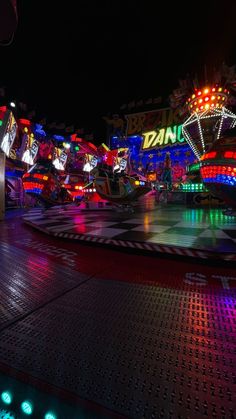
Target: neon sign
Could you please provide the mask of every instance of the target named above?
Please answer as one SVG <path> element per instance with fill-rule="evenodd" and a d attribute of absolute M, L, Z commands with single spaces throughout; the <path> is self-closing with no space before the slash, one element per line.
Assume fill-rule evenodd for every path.
<path fill-rule="evenodd" d="M 186 142 L 182 135 L 182 125 L 175 125 L 171 127 L 162 128 L 157 131 L 153 130 L 142 134 L 143 138 L 142 149 L 145 150 L 154 148 L 163 147 L 169 145 L 173 145 L 177 143 L 182 143 Z"/>

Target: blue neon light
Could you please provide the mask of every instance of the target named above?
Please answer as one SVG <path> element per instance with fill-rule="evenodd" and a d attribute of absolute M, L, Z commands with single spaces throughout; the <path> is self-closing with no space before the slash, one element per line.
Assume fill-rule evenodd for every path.
<path fill-rule="evenodd" d="M 42 193 L 42 189 L 38 188 L 33 188 L 31 189 L 25 189 L 25 192 L 28 193 L 32 193 L 40 195 Z"/>
<path fill-rule="evenodd" d="M 45 131 L 42 129 L 43 126 L 39 124 L 35 123 L 37 124 L 35 124 L 34 133 L 39 135 L 45 137 L 46 135 Z"/>
<path fill-rule="evenodd" d="M 212 177 L 204 178 L 204 182 L 209 183 L 219 183 L 234 186 L 236 186 L 236 177 L 234 176 L 218 174 L 214 177 Z"/>
<path fill-rule="evenodd" d="M 53 135 L 53 138 L 58 141 L 64 141 L 65 139 L 65 137 L 60 135 Z"/>

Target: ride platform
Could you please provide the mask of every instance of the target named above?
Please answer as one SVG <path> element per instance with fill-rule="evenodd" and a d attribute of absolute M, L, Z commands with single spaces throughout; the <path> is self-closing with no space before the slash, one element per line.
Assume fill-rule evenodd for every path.
<path fill-rule="evenodd" d="M 36 229 L 60 239 L 65 239 L 119 248 L 152 253 L 161 253 L 178 256 L 192 257 L 204 259 L 219 259 L 231 261 L 236 261 L 236 217 L 225 215 L 221 208 L 188 208 L 184 205 L 162 204 L 156 202 L 154 196 L 150 195 L 142 200 L 137 207 L 109 207 L 104 206 L 92 207 L 87 206 L 81 207 L 71 206 L 59 206 L 45 210 L 38 208 L 31 209 L 23 217 L 24 222 Z"/>

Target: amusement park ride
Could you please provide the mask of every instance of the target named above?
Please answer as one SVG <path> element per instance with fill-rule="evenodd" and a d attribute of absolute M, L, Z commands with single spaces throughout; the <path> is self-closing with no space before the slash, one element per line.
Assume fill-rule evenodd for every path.
<path fill-rule="evenodd" d="M 131 176 L 127 173 L 128 155 L 123 149 L 110 151 L 107 146 L 103 145 L 99 147 L 79 137 L 75 134 L 70 136 L 60 146 L 49 138 L 45 139 L 45 133 L 39 126 L 26 119 L 15 120 L 13 113 L 3 106 L 0 110 L 0 144 L 1 152 L 9 159 L 14 161 L 16 166 L 19 165 L 25 169 L 22 177 L 24 192 L 34 198 L 35 202 L 47 207 L 58 204 L 76 203 L 78 205 L 83 201 L 107 201 L 119 206 L 132 207 L 140 196 L 147 193 L 150 189 L 145 181 L 141 180 L 139 176 Z"/>
<path fill-rule="evenodd" d="M 203 183 L 207 189 L 224 200 L 224 202 L 230 207 L 223 212 L 227 215 L 236 215 L 236 129 L 236 114 L 231 111 L 228 107 L 234 106 L 236 102 L 235 100 L 236 78 L 235 68 L 223 65 L 221 69 L 213 75 L 212 79 L 217 81 L 197 87 L 187 83 L 172 96 L 172 104 L 178 108 L 183 120 L 182 133 L 199 162 L 200 174 Z"/>
<path fill-rule="evenodd" d="M 124 209 L 133 207 L 141 196 L 151 191 L 152 179 L 156 179 L 156 173 L 142 175 L 135 172 L 130 163 L 130 152 L 128 148 L 119 148 L 111 150 L 104 144 L 97 146 L 74 134 L 64 138 L 63 142 L 55 140 L 56 136 L 48 136 L 41 127 L 25 119 L 16 120 L 12 112 L 5 107 L 0 107 L 0 143 L 1 155 L 21 166 L 24 173 L 22 179 L 25 193 L 33 197 L 47 207 L 52 205 L 74 203 L 78 205 L 84 201 L 108 202 Z M 230 207 L 224 212 L 233 216 L 236 212 L 236 114 L 231 110 L 235 104 L 236 76 L 235 69 L 224 66 L 212 79 L 213 83 L 203 83 L 201 87 L 195 85 L 192 81 L 184 84 L 181 88 L 174 91 L 171 97 L 171 104 L 180 114 L 183 122 L 182 129 L 183 135 L 197 160 L 186 171 L 186 181 L 180 180 L 177 186 L 179 190 L 188 191 L 188 186 L 193 187 L 195 178 L 198 192 L 206 190 L 210 191 Z M 160 187 L 166 188 L 171 193 L 176 187 L 171 180 L 171 161 L 167 152 L 162 175 L 162 182 L 158 181 Z"/>

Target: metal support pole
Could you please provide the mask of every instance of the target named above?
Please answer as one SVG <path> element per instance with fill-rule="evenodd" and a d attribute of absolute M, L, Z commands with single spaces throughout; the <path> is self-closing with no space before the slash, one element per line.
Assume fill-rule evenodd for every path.
<path fill-rule="evenodd" d="M 0 220 L 3 220 L 5 216 L 5 154 L 1 152 L 0 153 Z"/>

